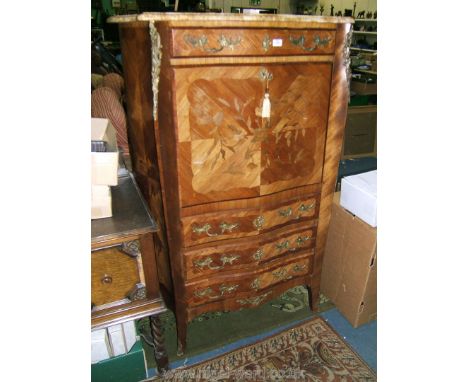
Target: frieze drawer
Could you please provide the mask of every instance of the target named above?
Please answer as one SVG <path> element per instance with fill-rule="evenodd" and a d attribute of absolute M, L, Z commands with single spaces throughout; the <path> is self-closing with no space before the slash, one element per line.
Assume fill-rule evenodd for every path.
<path fill-rule="evenodd" d="M 141 261 L 141 257 L 138 240 L 125 242 L 114 247 L 96 250 L 91 253 L 91 289 L 92 305 L 97 309 L 106 307 L 110 304 L 128 303 L 135 300 L 143 299 L 146 297 L 145 282 Z"/>
<path fill-rule="evenodd" d="M 335 30 L 316 30 L 298 29 L 294 30 L 276 29 L 222 29 L 214 28 L 201 30 L 191 29 L 172 29 L 172 57 L 201 56 L 247 56 L 296 55 L 319 54 L 333 54 L 335 46 Z"/>
<path fill-rule="evenodd" d="M 216 281 L 195 283 L 191 285 L 186 285 L 186 299 L 189 304 L 197 305 L 215 301 L 220 299 L 229 298 L 241 293 L 250 292 L 256 292 L 287 280 L 294 279 L 292 278 L 305 275 L 310 271 L 309 267 L 311 263 L 310 256 L 287 263 L 283 263 L 273 268 L 247 275 L 243 274 L 241 278 L 238 275 Z"/>
<path fill-rule="evenodd" d="M 292 224 L 316 218 L 318 214 L 317 197 L 310 197 L 294 201 L 276 207 L 255 208 L 230 212 L 222 212 L 182 218 L 182 222 L 185 246 L 187 247 L 203 243 L 225 239 L 259 235 L 261 233 L 270 231 L 288 224 Z"/>
<path fill-rule="evenodd" d="M 316 234 L 316 225 L 311 228 L 309 223 L 309 228 L 280 230 L 276 230 L 268 234 L 261 235 L 257 238 L 251 238 L 230 240 L 222 245 L 214 246 L 209 246 L 201 249 L 189 250 L 185 252 L 184 256 L 186 279 L 191 280 L 201 276 L 203 277 L 221 272 L 229 272 L 260 265 L 267 261 L 280 258 L 286 260 L 300 251 L 306 250 L 313 254 Z"/>

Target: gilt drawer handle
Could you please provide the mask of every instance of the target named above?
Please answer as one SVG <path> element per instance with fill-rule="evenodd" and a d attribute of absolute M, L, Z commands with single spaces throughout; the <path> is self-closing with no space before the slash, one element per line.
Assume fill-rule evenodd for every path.
<path fill-rule="evenodd" d="M 297 236 L 296 243 L 300 246 L 302 246 L 306 241 L 311 240 L 312 237 L 311 236 L 307 236 L 301 237 L 303 236 L 299 236 L 298 238 Z"/>
<path fill-rule="evenodd" d="M 209 232 L 212 228 L 210 224 L 207 223 L 202 226 L 198 226 L 196 225 L 192 226 L 192 232 L 193 232 L 199 235 L 203 233 L 205 233 L 209 236 L 211 237 L 214 236 L 218 236 L 218 234 Z"/>
<path fill-rule="evenodd" d="M 219 45 L 218 47 L 207 47 L 208 39 L 205 34 L 197 38 L 191 35 L 184 35 L 184 41 L 190 45 L 194 48 L 202 48 L 205 52 L 214 53 L 221 52 L 224 48 L 228 48 L 232 49 L 241 42 L 241 37 L 229 38 L 221 34 L 217 40 Z"/>
<path fill-rule="evenodd" d="M 258 230 L 262 229 L 262 228 L 265 223 L 265 218 L 261 215 L 259 216 L 253 220 L 253 224 L 256 229 Z"/>
<path fill-rule="evenodd" d="M 211 224 L 207 223 L 201 226 L 195 225 L 192 226 L 192 232 L 197 234 L 199 235 L 204 233 L 211 237 L 213 237 L 225 234 L 225 232 L 227 232 L 231 233 L 233 229 L 235 229 L 239 227 L 239 223 L 232 223 L 222 222 L 219 226 L 221 232 L 220 234 L 211 232 L 209 231 L 212 229 Z"/>
<path fill-rule="evenodd" d="M 224 234 L 227 230 L 227 232 L 231 233 L 233 229 L 235 229 L 239 227 L 239 223 L 231 223 L 224 222 L 220 223 L 221 234 Z"/>
<path fill-rule="evenodd" d="M 302 271 L 304 270 L 306 266 L 302 264 L 303 265 L 297 264 L 293 267 L 293 271 L 297 273 Z"/>
<path fill-rule="evenodd" d="M 264 252 L 262 248 L 259 249 L 252 255 L 253 259 L 257 261 L 261 260 L 264 255 Z"/>
<path fill-rule="evenodd" d="M 226 264 L 232 265 L 234 261 L 236 261 L 239 257 L 240 259 L 240 255 L 223 255 L 220 259 L 222 263 L 222 265 L 218 266 L 212 266 L 213 260 L 211 257 L 205 258 L 207 259 L 194 260 L 193 262 L 196 267 L 200 269 L 207 267 L 212 270 L 216 270 L 223 269 Z"/>
<path fill-rule="evenodd" d="M 259 278 L 255 278 L 253 282 L 250 285 L 251 289 L 256 290 L 254 291 L 258 291 L 259 288 L 260 290 L 260 282 Z"/>
<path fill-rule="evenodd" d="M 303 204 L 300 205 L 299 210 L 301 212 L 306 212 L 314 208 L 315 206 L 315 202 L 311 202 L 313 203 L 307 205 Z"/>
<path fill-rule="evenodd" d="M 292 276 L 288 274 L 288 272 L 286 268 L 282 268 L 282 269 L 272 272 L 272 275 L 276 278 L 280 280 L 287 280 L 292 278 Z"/>
<path fill-rule="evenodd" d="M 292 212 L 292 208 L 290 207 L 284 210 L 280 210 L 278 211 L 279 215 L 283 217 L 287 217 L 291 216 Z"/>
<path fill-rule="evenodd" d="M 268 295 L 272 293 L 272 291 L 270 291 L 268 292 L 256 297 L 252 297 L 244 299 L 236 300 L 236 301 L 242 305 L 246 305 L 249 304 L 253 306 L 256 306 L 260 304 Z"/>
<path fill-rule="evenodd" d="M 216 299 L 224 296 L 225 294 L 234 292 L 240 286 L 238 285 L 224 285 L 224 284 L 219 287 L 220 294 L 212 296 L 211 294 L 215 291 L 210 287 L 206 288 L 207 289 L 198 290 L 194 292 L 194 295 L 199 298 L 205 297 L 205 296 L 210 298 L 211 299 Z"/>
<path fill-rule="evenodd" d="M 327 46 L 331 39 L 330 38 L 326 38 L 322 39 L 318 35 L 314 36 L 313 40 L 315 44 L 314 46 L 308 47 L 305 46 L 305 39 L 304 35 L 299 36 L 301 37 L 295 38 L 291 35 L 290 34 L 289 39 L 292 44 L 297 46 L 304 50 L 309 52 L 315 50 L 317 47 L 322 46 Z"/>
<path fill-rule="evenodd" d="M 288 249 L 290 244 L 289 240 L 287 240 L 283 242 L 275 245 L 276 249 L 279 251 L 286 249 Z"/>

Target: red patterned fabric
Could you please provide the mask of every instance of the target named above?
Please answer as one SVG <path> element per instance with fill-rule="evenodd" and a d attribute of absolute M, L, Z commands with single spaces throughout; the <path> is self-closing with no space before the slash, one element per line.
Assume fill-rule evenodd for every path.
<path fill-rule="evenodd" d="M 121 99 L 123 94 L 124 88 L 124 79 L 119 74 L 115 73 L 109 73 L 103 77 L 102 86 L 111 88 L 115 91 L 119 98 L 120 99 Z"/>
<path fill-rule="evenodd" d="M 98 118 L 108 118 L 116 129 L 116 137 L 118 146 L 122 149 L 124 154 L 129 154 L 127 133 L 126 118 L 125 112 L 116 93 L 112 88 L 103 86 L 93 91 L 91 97 L 91 116 Z"/>

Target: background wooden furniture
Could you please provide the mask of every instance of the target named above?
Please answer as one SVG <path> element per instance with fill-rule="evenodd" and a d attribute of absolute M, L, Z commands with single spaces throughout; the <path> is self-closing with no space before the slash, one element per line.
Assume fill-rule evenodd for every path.
<path fill-rule="evenodd" d="M 154 345 L 154 352 L 159 370 L 167 370 L 168 361 L 158 315 L 167 310 L 160 294 L 156 265 L 156 255 L 153 238 L 153 233 L 157 231 L 156 224 L 151 216 L 140 192 L 132 175 L 128 174 L 119 178 L 119 185 L 111 188 L 112 194 L 113 216 L 108 218 L 92 220 L 91 261 L 92 284 L 91 293 L 92 308 L 91 313 L 91 329 L 98 329 L 123 322 L 149 316 Z"/>
<path fill-rule="evenodd" d="M 233 310 L 258 306 L 297 285 L 307 285 L 313 311 L 318 307 L 321 266 L 346 117 L 349 81 L 349 49 L 352 19 L 343 18 L 280 15 L 156 14 L 113 17 L 109 21 L 119 23 L 127 95 L 132 162 L 136 177 L 153 213 L 162 226 L 159 237 L 165 256 L 159 257 L 158 265 L 162 289 L 176 313 L 179 349 L 184 352 L 187 323 L 200 313 L 216 310 Z"/>
<path fill-rule="evenodd" d="M 366 106 L 357 106 L 349 107 L 347 117 L 344 140 L 343 146 L 342 159 L 356 158 L 368 156 L 377 156 L 377 105 L 368 105 Z"/>

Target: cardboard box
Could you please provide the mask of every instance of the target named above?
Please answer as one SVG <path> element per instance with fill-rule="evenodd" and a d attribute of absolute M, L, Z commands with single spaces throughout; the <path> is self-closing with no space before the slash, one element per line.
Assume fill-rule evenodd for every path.
<path fill-rule="evenodd" d="M 118 177 L 117 175 L 119 159 L 119 154 L 117 146 L 115 129 L 108 119 L 98 118 L 91 118 L 91 140 L 102 141 L 106 141 L 107 152 L 91 152 L 91 169 L 92 185 L 112 185 L 114 186 L 118 184 Z"/>
<path fill-rule="evenodd" d="M 354 328 L 377 318 L 377 242 L 376 237 L 377 229 L 370 226 L 340 206 L 340 193 L 336 193 L 333 202 L 329 229 L 322 268 L 321 285 L 321 292 L 332 301 Z"/>
<path fill-rule="evenodd" d="M 340 205 L 373 227 L 377 227 L 377 170 L 367 172 L 346 177 L 344 177 L 341 182 L 341 194 Z"/>
<path fill-rule="evenodd" d="M 91 188 L 91 219 L 107 218 L 112 216 L 112 200 L 110 186 L 92 185 Z"/>

